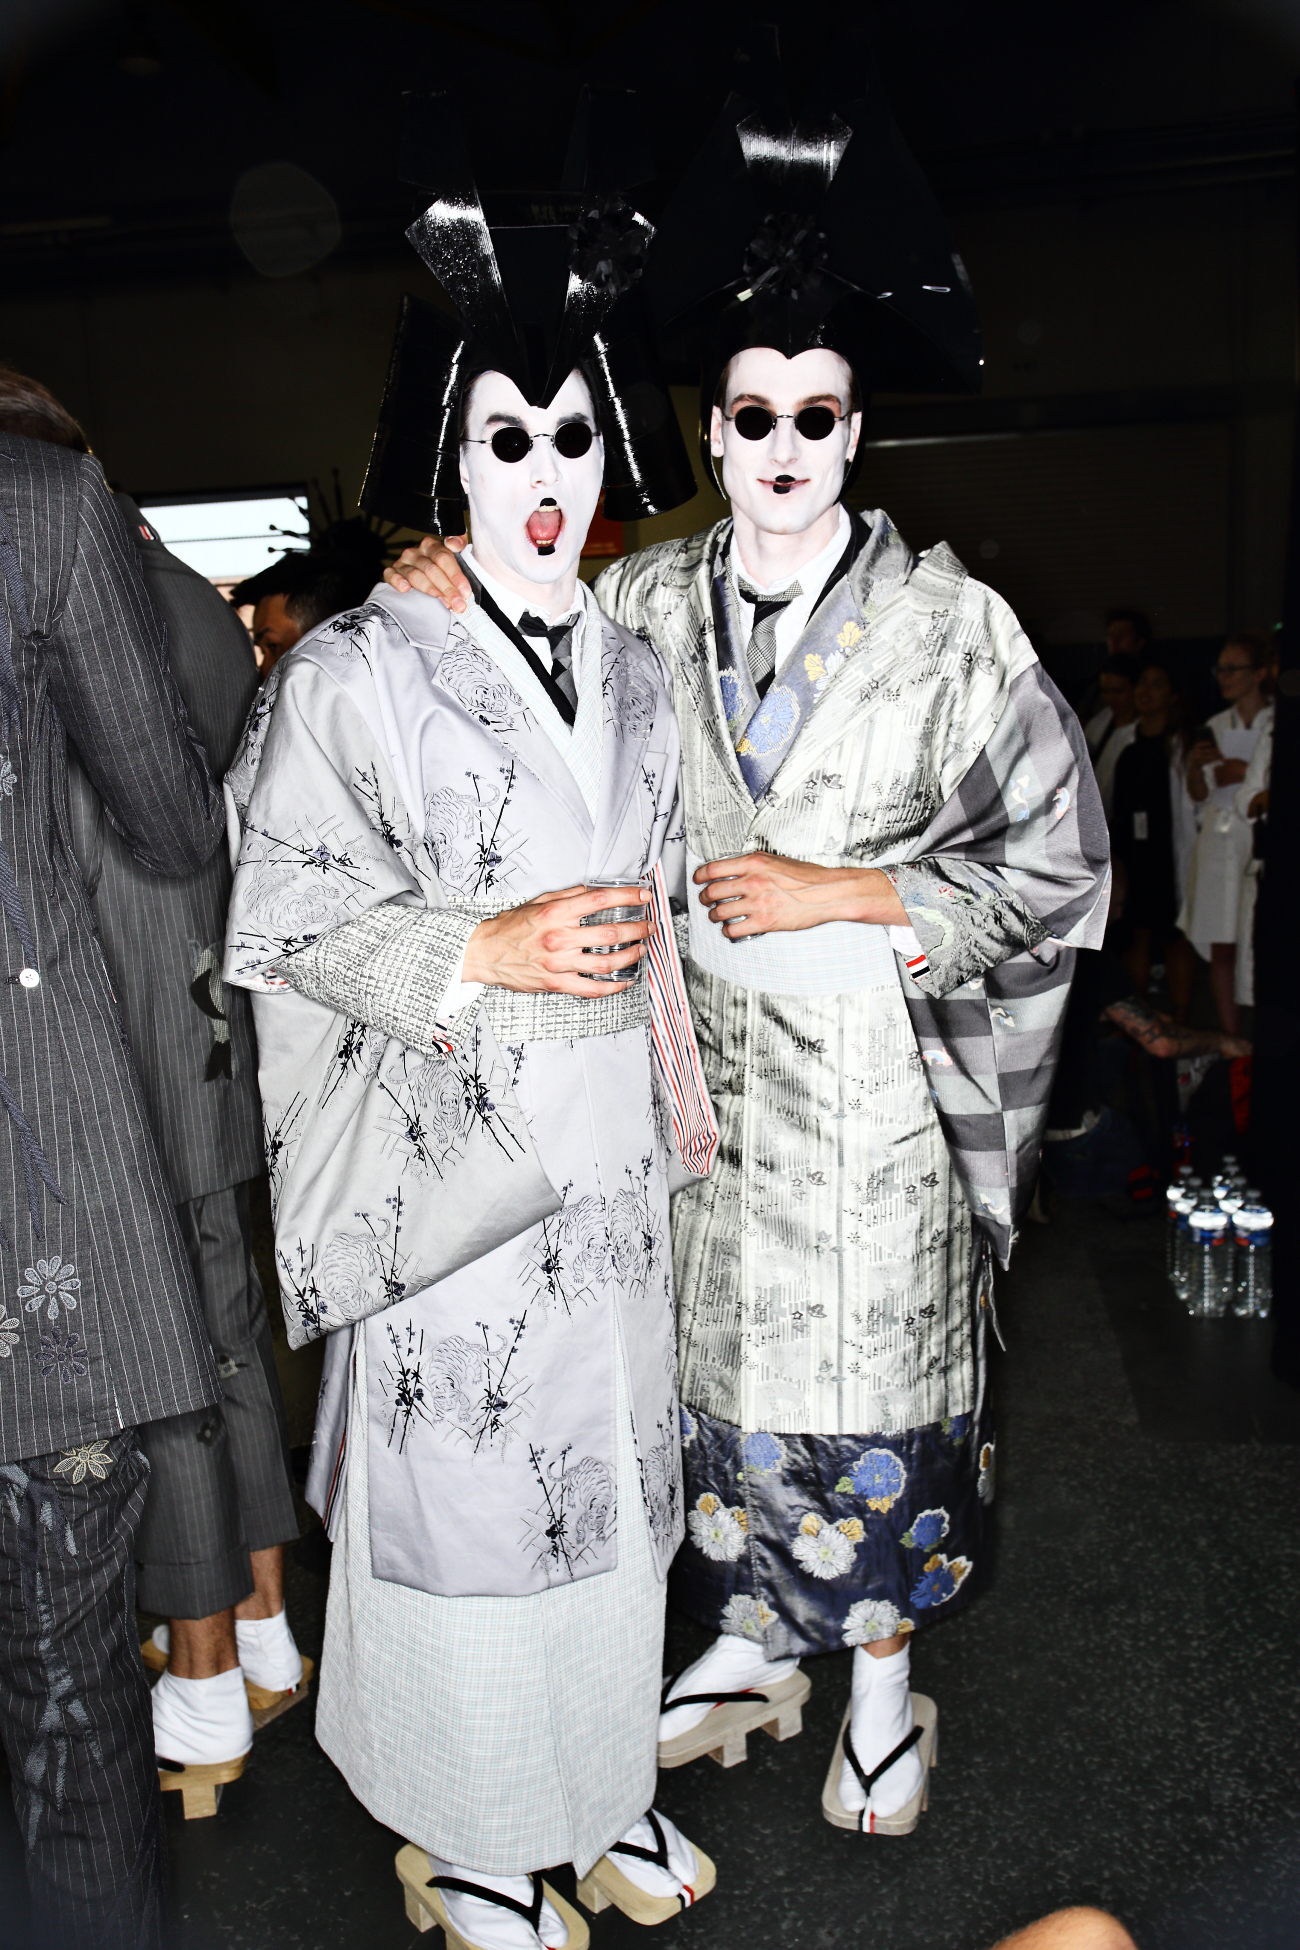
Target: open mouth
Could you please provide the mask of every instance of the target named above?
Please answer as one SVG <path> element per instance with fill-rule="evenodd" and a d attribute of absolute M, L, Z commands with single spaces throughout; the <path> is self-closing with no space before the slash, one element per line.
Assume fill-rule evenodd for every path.
<path fill-rule="evenodd" d="M 526 531 L 539 556 L 548 556 L 553 554 L 564 523 L 563 513 L 552 499 L 547 498 L 529 517 L 526 524 Z"/>
<path fill-rule="evenodd" d="M 774 492 L 781 495 L 788 494 L 794 486 L 798 485 L 796 477 L 787 474 L 783 474 L 776 477 L 772 484 Z"/>

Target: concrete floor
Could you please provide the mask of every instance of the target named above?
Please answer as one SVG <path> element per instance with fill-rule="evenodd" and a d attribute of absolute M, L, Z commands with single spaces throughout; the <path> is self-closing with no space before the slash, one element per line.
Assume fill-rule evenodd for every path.
<path fill-rule="evenodd" d="M 725 1772 L 706 1760 L 661 1778 L 660 1805 L 717 1860 L 719 1887 L 697 1910 L 662 1928 L 658 1941 L 721 1950 L 986 1950 L 1001 1934 L 1065 1902 L 1097 1902 L 1123 1917 L 1143 1950 L 1293 1950 L 1300 1941 L 1300 1676 L 1295 1658 L 1300 1587 L 1300 1398 L 1267 1374 L 1267 1329 L 1243 1322 L 1189 1323 L 1163 1283 L 1161 1223 L 1058 1202 L 1048 1227 L 1029 1227 L 998 1299 L 1010 1352 L 998 1358 L 1000 1526 L 985 1591 L 968 1613 L 919 1639 L 913 1682 L 939 1702 L 941 1743 L 929 1810 L 913 1838 L 872 1840 L 835 1832 L 820 1819 L 819 1790 L 848 1684 L 849 1654 L 817 1660 L 803 1738 L 782 1745 L 754 1736 L 747 1765 Z M 266 1729 L 215 1820 L 186 1824 L 168 1796 L 181 1950 L 396 1950 L 414 1944 L 391 1865 L 398 1839 L 363 1812 L 313 1742 L 311 1702 Z M 288 1602 L 304 1650 L 319 1651 L 327 1554 L 318 1529 L 296 1546 Z M 613 1911 L 591 1920 L 594 1950 L 646 1943 L 638 1928 Z M 669 1663 L 693 1657 L 704 1635 L 672 1618 Z M 11 1887 L 17 1860 L 12 1830 L 0 1838 L 0 1875 Z"/>

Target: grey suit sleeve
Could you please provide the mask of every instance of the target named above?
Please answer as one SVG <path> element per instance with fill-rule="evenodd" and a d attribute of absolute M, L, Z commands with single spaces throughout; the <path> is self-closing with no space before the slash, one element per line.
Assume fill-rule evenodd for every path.
<path fill-rule="evenodd" d="M 309 999 L 380 1031 L 426 1056 L 444 1048 L 451 1032 L 478 1009 L 475 1000 L 448 1023 L 440 1021 L 439 1008 L 482 914 L 451 910 L 429 910 L 388 901 L 331 930 L 311 945 L 279 960 L 271 970 Z"/>
<path fill-rule="evenodd" d="M 205 864 L 224 835 L 223 808 L 202 752 L 191 733 L 181 699 L 167 671 L 163 630 L 141 577 L 131 541 L 96 462 L 80 461 L 80 499 L 75 558 L 44 646 L 52 699 L 110 820 L 135 855 L 148 869 L 167 876 L 190 874 Z"/>

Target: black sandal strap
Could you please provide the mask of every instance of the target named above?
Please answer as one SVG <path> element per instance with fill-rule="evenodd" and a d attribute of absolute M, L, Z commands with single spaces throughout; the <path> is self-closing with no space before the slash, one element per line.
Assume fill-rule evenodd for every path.
<path fill-rule="evenodd" d="M 517 1914 L 529 1922 L 535 1933 L 540 1935 L 539 1927 L 543 1897 L 543 1888 L 540 1876 L 530 1878 L 533 1889 L 533 1901 L 527 1905 L 515 1899 L 485 1887 L 454 1877 L 434 1875 L 425 1886 L 453 1890 L 487 1901 Z"/>
<path fill-rule="evenodd" d="M 864 1772 L 852 1743 L 850 1726 L 846 1723 L 843 1736 L 843 1750 L 867 1798 L 860 1816 L 860 1828 L 865 1832 L 866 1822 L 870 1812 L 870 1797 L 872 1785 L 923 1737 L 924 1729 L 920 1724 L 915 1724 L 910 1732 L 879 1763 L 869 1776 Z"/>
<path fill-rule="evenodd" d="M 698 1704 L 717 1704 L 755 1701 L 770 1704 L 770 1695 L 760 1690 L 726 1691 L 692 1694 L 670 1699 L 669 1695 L 672 1687 L 680 1677 L 680 1673 L 667 1677 L 661 1692 L 661 1711 L 672 1710 L 679 1706 Z"/>
<path fill-rule="evenodd" d="M 670 1873 L 666 1840 L 655 1812 L 652 1807 L 644 1817 L 649 1823 L 656 1839 L 656 1848 L 652 1850 L 639 1845 L 621 1842 L 615 1843 L 607 1850 L 608 1854 L 621 1854 L 650 1862 Z"/>

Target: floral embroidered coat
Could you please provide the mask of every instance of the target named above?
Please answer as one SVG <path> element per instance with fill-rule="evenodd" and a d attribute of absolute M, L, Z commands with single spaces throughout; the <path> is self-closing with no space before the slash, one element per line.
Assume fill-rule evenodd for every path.
<path fill-rule="evenodd" d="M 571 735 L 519 654 L 477 610 L 467 620 L 380 587 L 365 607 L 320 628 L 277 668 L 227 782 L 244 827 L 227 943 L 226 979 L 254 990 L 280 1279 L 292 1341 L 332 1335 L 316 1446 L 332 1469 L 348 1394 L 346 1330 L 366 1334 L 371 1552 L 375 1577 L 446 1595 L 519 1595 L 601 1573 L 617 1561 L 614 1431 L 616 1337 L 623 1346 L 646 1512 L 661 1577 L 681 1537 L 673 1314 L 667 1230 L 668 1144 L 641 997 L 589 1003 L 488 990 L 443 1029 L 437 1006 L 471 932 L 483 916 L 593 876 L 639 878 L 661 858 L 673 821 L 680 744 L 658 658 L 587 602 L 576 661 L 581 702 Z M 319 997 L 331 943 L 364 941 L 369 918 L 387 945 L 342 984 L 356 1014 L 282 985 L 298 956 L 314 960 Z M 425 953 L 392 953 L 393 907 L 407 911 Z"/>

